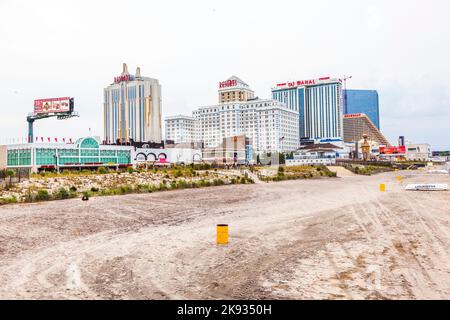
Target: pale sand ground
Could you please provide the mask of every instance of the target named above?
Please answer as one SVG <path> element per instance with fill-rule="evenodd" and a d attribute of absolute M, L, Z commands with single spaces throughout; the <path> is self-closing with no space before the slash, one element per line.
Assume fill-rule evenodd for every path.
<path fill-rule="evenodd" d="M 0 299 L 26 298 L 39 299 L 122 299 L 213 298 L 364 299 L 450 299 L 450 192 L 405 192 L 395 178 L 399 173 L 391 172 L 370 177 L 350 176 L 339 178 L 228 186 L 147 194 L 93 198 L 86 203 L 78 199 L 27 205 L 11 205 L 0 207 Z M 400 172 L 404 182 L 448 182 L 448 176 L 441 174 L 427 174 L 414 171 Z M 215 245 L 215 227 L 217 223 L 230 223 L 230 245 L 219 247 Z M 378 183 L 387 183 L 387 193 L 378 192 Z"/>
<path fill-rule="evenodd" d="M 357 174 L 355 174 L 349 170 L 343 167 L 339 166 L 327 166 L 327 168 L 331 171 L 336 172 L 338 177 L 347 177 L 354 176 Z"/>

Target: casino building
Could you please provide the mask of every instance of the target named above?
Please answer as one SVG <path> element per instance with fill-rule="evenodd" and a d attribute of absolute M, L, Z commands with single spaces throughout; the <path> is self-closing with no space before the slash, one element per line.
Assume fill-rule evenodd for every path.
<path fill-rule="evenodd" d="M 236 76 L 233 76 L 219 84 L 219 103 L 200 107 L 193 111 L 192 118 L 178 116 L 166 118 L 166 139 L 170 140 L 189 141 L 191 136 L 203 143 L 203 148 L 215 148 L 222 144 L 225 138 L 237 136 L 244 136 L 248 138 L 254 152 L 284 152 L 296 150 L 299 146 L 298 123 L 298 111 L 287 108 L 285 104 L 273 99 L 258 99 L 248 85 Z M 190 122 L 189 127 L 181 127 L 181 120 Z M 180 132 L 184 132 L 184 136 L 180 136 Z"/>
<path fill-rule="evenodd" d="M 348 114 L 344 115 L 343 123 L 344 131 L 344 142 L 351 143 L 360 141 L 363 137 L 363 135 L 367 135 L 368 140 L 374 142 L 379 145 L 390 146 L 389 142 L 367 115 L 363 113 L 359 113 L 355 114 Z"/>
<path fill-rule="evenodd" d="M 179 115 L 172 116 L 166 117 L 165 122 L 165 136 L 167 140 L 171 140 L 175 143 L 192 143 L 200 141 L 197 136 L 197 123 L 196 119 L 190 116 Z"/>
<path fill-rule="evenodd" d="M 220 82 L 218 91 L 219 95 L 219 103 L 224 103 L 238 101 L 246 101 L 254 98 L 254 92 L 250 89 L 249 85 L 236 76 L 231 76 L 228 80 Z"/>
<path fill-rule="evenodd" d="M 100 144 L 100 137 L 85 137 L 79 139 L 73 143 L 41 143 L 37 142 L 6 145 L 0 145 L 0 170 L 5 168 L 12 169 L 26 169 L 32 172 L 37 172 L 43 170 L 55 170 L 57 171 L 69 169 L 73 170 L 90 169 L 96 169 L 100 167 L 107 167 L 114 169 L 136 165 L 142 163 L 147 163 L 152 164 L 159 160 L 164 159 L 166 163 L 182 163 L 187 164 L 202 161 L 202 154 L 200 149 L 192 148 L 138 148 L 134 146 L 124 145 L 108 145 Z"/>
<path fill-rule="evenodd" d="M 138 66 L 135 75 L 131 75 L 128 71 L 127 65 L 124 63 L 122 72 L 120 76 L 114 78 L 114 82 L 104 89 L 103 109 L 104 117 L 104 142 L 108 144 L 136 142 L 153 142 L 160 143 L 162 139 L 161 106 L 161 86 L 157 79 L 142 77 Z"/>
<path fill-rule="evenodd" d="M 16 144 L 0 146 L 0 154 L 5 154 L 4 162 L 0 161 L 0 168 L 8 168 L 12 169 L 21 168 L 27 168 L 34 172 L 45 169 L 58 170 L 71 168 L 75 169 L 96 168 L 102 166 L 117 168 L 123 166 L 128 166 L 132 165 L 132 156 L 133 148 L 129 146 L 107 145 L 100 145 L 99 138 L 93 137 L 79 138 L 75 143 L 40 143 L 36 142 L 23 144 Z"/>
<path fill-rule="evenodd" d="M 362 113 L 366 114 L 374 125 L 380 130 L 379 102 L 378 94 L 376 90 L 360 90 L 348 89 L 343 91 L 344 99 L 344 114 L 357 114 Z M 347 100 L 345 104 L 345 99 Z"/>
<path fill-rule="evenodd" d="M 343 115 L 342 100 L 342 85 L 341 80 L 328 77 L 316 79 L 281 83 L 272 88 L 272 98 L 278 101 L 285 103 L 289 109 L 298 112 L 299 116 L 299 130 L 300 140 L 310 140 L 334 141 L 343 139 L 343 128 L 342 119 Z"/>

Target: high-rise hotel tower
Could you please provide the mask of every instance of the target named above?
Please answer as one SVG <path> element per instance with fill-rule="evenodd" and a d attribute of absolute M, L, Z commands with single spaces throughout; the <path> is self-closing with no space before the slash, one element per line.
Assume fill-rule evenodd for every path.
<path fill-rule="evenodd" d="M 286 104 L 289 109 L 299 112 L 299 125 L 300 139 L 335 140 L 343 140 L 343 126 L 342 87 L 341 80 L 327 77 L 318 79 L 296 81 L 277 84 L 272 90 L 272 98 Z"/>
<path fill-rule="evenodd" d="M 121 75 L 114 78 L 114 82 L 104 89 L 104 101 L 103 105 L 104 113 L 104 135 L 105 143 L 144 142 L 153 142 L 160 143 L 162 139 L 161 108 L 161 86 L 157 79 L 150 78 L 141 76 L 139 66 L 133 76 L 128 71 L 127 65 L 124 62 Z"/>

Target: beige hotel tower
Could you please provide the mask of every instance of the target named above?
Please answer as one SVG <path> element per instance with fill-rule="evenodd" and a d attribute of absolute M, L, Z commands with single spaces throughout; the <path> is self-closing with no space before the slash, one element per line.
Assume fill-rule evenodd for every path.
<path fill-rule="evenodd" d="M 138 142 L 158 142 L 162 142 L 161 106 L 161 86 L 157 79 L 150 78 L 141 76 L 139 66 L 133 76 L 128 71 L 127 65 L 124 62 L 122 73 L 118 76 L 114 78 L 114 82 L 104 89 L 103 112 L 104 110 L 104 139 L 106 143 L 121 143 L 133 141 Z"/>

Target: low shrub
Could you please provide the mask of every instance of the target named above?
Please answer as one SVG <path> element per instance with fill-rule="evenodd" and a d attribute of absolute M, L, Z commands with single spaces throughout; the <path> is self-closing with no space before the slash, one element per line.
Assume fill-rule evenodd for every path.
<path fill-rule="evenodd" d="M 179 182 L 178 180 L 177 187 L 179 189 L 191 188 L 190 187 L 190 185 L 188 188 L 188 183 L 184 180 L 180 180 Z"/>
<path fill-rule="evenodd" d="M 83 200 L 87 200 L 92 196 L 91 192 L 87 191 L 86 191 L 84 192 L 83 193 Z"/>
<path fill-rule="evenodd" d="M 180 171 L 182 170 L 177 170 L 174 175 L 175 178 L 178 178 L 183 176 L 182 172 Z"/>
<path fill-rule="evenodd" d="M 105 167 L 102 167 L 98 168 L 97 172 L 100 174 L 104 174 L 108 173 L 108 169 Z"/>
<path fill-rule="evenodd" d="M 34 196 L 30 189 L 27 189 L 26 193 L 24 197 L 24 202 L 29 203 L 33 202 L 35 199 L 35 194 Z"/>
<path fill-rule="evenodd" d="M 223 185 L 225 184 L 223 180 L 221 179 L 214 179 L 213 182 L 214 185 L 217 186 Z"/>
<path fill-rule="evenodd" d="M 50 199 L 50 195 L 47 190 L 43 189 L 39 190 L 35 198 L 38 201 L 46 201 Z"/>
<path fill-rule="evenodd" d="M 168 189 L 166 184 L 164 181 L 159 184 L 159 189 L 157 190 L 163 191 Z"/>
<path fill-rule="evenodd" d="M 68 199 L 70 197 L 70 193 L 64 188 L 60 188 L 54 195 L 55 199 L 61 200 L 66 199 Z"/>
<path fill-rule="evenodd" d="M 133 188 L 127 185 L 123 185 L 125 186 L 121 186 L 119 187 L 120 193 L 121 194 L 127 194 L 133 192 Z"/>
<path fill-rule="evenodd" d="M 107 196 L 112 195 L 115 193 L 110 189 L 103 189 L 100 191 L 100 195 L 103 196 Z"/>

